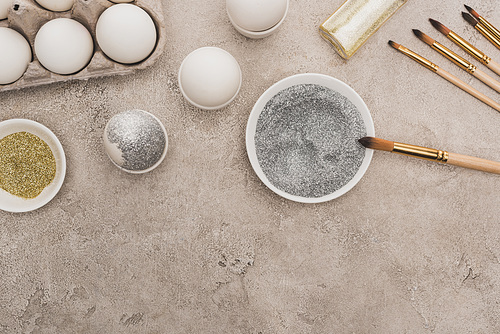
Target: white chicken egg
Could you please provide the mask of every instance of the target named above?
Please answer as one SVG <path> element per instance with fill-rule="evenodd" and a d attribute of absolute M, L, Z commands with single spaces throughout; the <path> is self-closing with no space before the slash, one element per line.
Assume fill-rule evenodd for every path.
<path fill-rule="evenodd" d="M 157 34 L 155 25 L 152 19 L 148 13 L 139 7 L 131 4 L 118 4 L 110 7 L 103 12 L 98 20 L 96 28 L 96 36 L 98 44 L 102 50 L 108 57 L 117 62 L 127 64 L 131 64 L 139 62 L 147 58 L 153 52 L 157 39 Z"/>
<path fill-rule="evenodd" d="M 260 32 L 271 28 L 280 22 L 286 14 L 288 6 L 288 0 L 226 0 L 226 6 L 229 17 L 233 23 L 246 30 L 253 32 Z"/>
<path fill-rule="evenodd" d="M 114 3 L 129 3 L 135 1 L 133 0 L 108 0 Z"/>
<path fill-rule="evenodd" d="M 85 67 L 89 62 L 93 54 L 94 46 L 92 37 L 88 30 L 80 23 L 74 20 L 66 18 L 58 18 L 48 22 L 41 27 L 36 36 L 34 45 L 35 53 L 40 63 L 51 72 L 65 75 L 76 73 Z"/>
<path fill-rule="evenodd" d="M 12 0 L 0 0 L 0 20 L 6 19 L 7 18 L 8 10 L 12 4 Z"/>
<path fill-rule="evenodd" d="M 223 108 L 231 102 L 237 95 L 240 89 L 242 81 L 242 76 L 240 67 L 237 61 L 231 54 L 224 50 L 216 47 L 204 47 L 191 52 L 184 60 L 180 67 L 178 80 L 180 89 L 183 95 L 189 103 L 199 108 L 207 110 L 211 110 Z"/>
<path fill-rule="evenodd" d="M 72 8 L 74 4 L 74 0 L 35 0 L 37 3 L 46 9 L 56 12 L 61 12 L 70 10 Z"/>
<path fill-rule="evenodd" d="M 28 41 L 19 33 L 12 29 L 4 27 L 0 27 L 0 84 L 9 84 L 19 79 L 25 72 L 32 58 L 32 53 Z"/>

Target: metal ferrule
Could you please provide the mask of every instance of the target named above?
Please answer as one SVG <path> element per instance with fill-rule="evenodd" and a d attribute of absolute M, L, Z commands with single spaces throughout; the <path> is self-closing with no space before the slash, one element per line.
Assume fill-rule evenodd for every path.
<path fill-rule="evenodd" d="M 421 56 L 401 45 L 400 45 L 398 49 L 400 51 L 409 57 L 413 59 L 422 65 L 436 73 L 438 69 L 438 66 Z"/>
<path fill-rule="evenodd" d="M 492 43 L 499 48 L 500 48 L 500 39 L 497 38 L 496 35 L 487 29 L 482 25 L 476 23 L 475 28 Z"/>
<path fill-rule="evenodd" d="M 432 48 L 433 48 L 460 67 L 468 72 L 472 74 L 476 70 L 476 66 L 475 66 L 449 49 L 443 45 L 437 42 L 432 43 Z"/>
<path fill-rule="evenodd" d="M 452 31 L 450 31 L 450 33 L 446 36 L 462 48 L 467 52 L 477 59 L 482 63 L 486 65 L 487 64 L 491 61 L 491 58 L 487 56 L 468 42 Z"/>
<path fill-rule="evenodd" d="M 496 37 L 496 39 L 500 41 L 500 31 L 486 20 L 480 16 L 479 19 L 479 23 L 482 25 Z"/>
<path fill-rule="evenodd" d="M 447 163 L 449 155 L 448 152 L 424 147 L 394 142 L 394 148 L 392 152 L 410 156 L 417 157 L 422 159 L 435 161 L 443 163 Z"/>

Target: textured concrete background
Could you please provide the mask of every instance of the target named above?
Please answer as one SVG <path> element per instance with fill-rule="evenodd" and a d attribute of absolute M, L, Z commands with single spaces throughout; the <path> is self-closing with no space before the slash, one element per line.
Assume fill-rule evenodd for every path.
<path fill-rule="evenodd" d="M 288 17 L 279 32 L 264 40 L 247 40 L 232 28 L 225 12 L 225 2 L 204 0 L 164 1 L 168 33 L 166 51 L 155 66 L 135 75 L 59 84 L 0 94 L 0 120 L 22 117 L 39 121 L 53 130 L 63 144 L 68 160 L 67 178 L 58 196 L 39 211 L 23 214 L 0 213 L 0 333 L 238 333 L 253 334 L 290 333 L 500 333 L 500 237 L 499 176 L 437 164 L 377 151 L 366 175 L 356 187 L 338 200 L 316 205 L 304 205 L 282 199 L 266 188 L 255 175 L 246 156 L 244 140 L 246 122 L 253 104 L 270 85 L 290 75 L 307 72 L 325 73 L 346 82 L 362 96 L 372 113 L 378 137 L 434 147 L 500 161 L 500 114 L 387 46 L 389 38 L 410 47 L 499 101 L 495 92 L 462 71 L 413 36 L 410 28 L 418 28 L 468 58 L 433 28 L 426 19 L 435 18 L 487 51 L 493 58 L 500 59 L 500 52 L 461 18 L 461 1 L 410 1 L 348 61 L 342 60 L 317 32 L 317 26 L 339 7 L 343 0 L 292 0 Z M 116 113 L 133 108 L 148 110 L 160 118 L 169 132 L 170 146 L 166 160 L 158 169 L 144 176 L 129 175 L 116 169 L 105 155 L 101 138 L 106 121 Z M 181 61 L 190 51 L 203 46 L 218 46 L 232 53 L 241 65 L 244 79 L 240 96 L 225 110 L 206 112 L 191 107 L 181 97 L 176 78 Z M 472 0 L 467 3 L 500 27 L 500 9 L 496 0 Z"/>

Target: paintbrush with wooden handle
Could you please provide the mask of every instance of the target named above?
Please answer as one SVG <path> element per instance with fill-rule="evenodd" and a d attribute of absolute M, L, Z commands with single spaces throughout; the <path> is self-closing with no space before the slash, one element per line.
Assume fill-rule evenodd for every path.
<path fill-rule="evenodd" d="M 500 30 L 494 26 L 483 17 L 478 14 L 475 10 L 468 6 L 464 5 L 470 13 L 477 21 L 470 20 L 470 18 L 463 14 L 463 17 L 470 23 L 482 34 L 496 46 L 500 48 Z"/>
<path fill-rule="evenodd" d="M 483 52 L 478 49 L 468 42 L 463 38 L 445 26 L 441 23 L 433 19 L 429 19 L 432 25 L 439 31 L 463 49 L 468 53 L 477 59 L 486 66 L 500 76 L 500 64 L 499 64 L 493 60 Z"/>
<path fill-rule="evenodd" d="M 493 161 L 449 152 L 440 150 L 391 141 L 373 137 L 364 137 L 358 140 L 364 147 L 377 150 L 392 152 L 442 163 L 491 173 L 500 174 L 500 162 Z"/>
<path fill-rule="evenodd" d="M 417 62 L 463 90 L 496 110 L 500 112 L 500 104 L 496 102 L 487 96 L 450 73 L 449 73 L 438 66 L 418 54 L 403 46 L 399 44 L 389 40 L 389 44 L 394 48 L 400 52 L 406 55 Z"/>
<path fill-rule="evenodd" d="M 419 30 L 413 29 L 414 34 L 421 40 L 432 48 L 436 50 L 461 68 L 471 74 L 478 79 L 484 83 L 498 92 L 500 92 L 500 82 L 499 82 L 484 72 L 479 69 L 474 65 L 468 61 L 458 55 L 443 45 L 433 39 Z"/>

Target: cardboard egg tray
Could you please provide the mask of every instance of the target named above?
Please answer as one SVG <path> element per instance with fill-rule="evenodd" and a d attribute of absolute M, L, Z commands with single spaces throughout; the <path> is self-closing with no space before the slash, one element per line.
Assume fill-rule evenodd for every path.
<path fill-rule="evenodd" d="M 104 10 L 115 4 L 107 0 L 76 0 L 71 10 L 64 12 L 53 12 L 45 9 L 33 0 L 14 0 L 8 12 L 8 19 L 0 21 L 0 27 L 9 27 L 21 33 L 28 41 L 33 52 L 33 59 L 24 75 L 14 83 L 6 85 L 0 85 L 0 92 L 4 91 L 78 79 L 83 80 L 95 77 L 129 74 L 152 65 L 163 52 L 166 38 L 162 2 L 157 0 L 137 0 L 130 3 L 144 9 L 152 18 L 156 26 L 157 34 L 157 43 L 151 55 L 141 62 L 134 64 L 120 64 L 107 57 L 98 46 L 96 38 L 96 22 Z M 40 64 L 34 51 L 34 40 L 39 29 L 47 22 L 57 18 L 71 18 L 84 25 L 92 35 L 94 42 L 94 54 L 89 64 L 83 70 L 71 75 L 62 75 L 50 72 Z"/>

